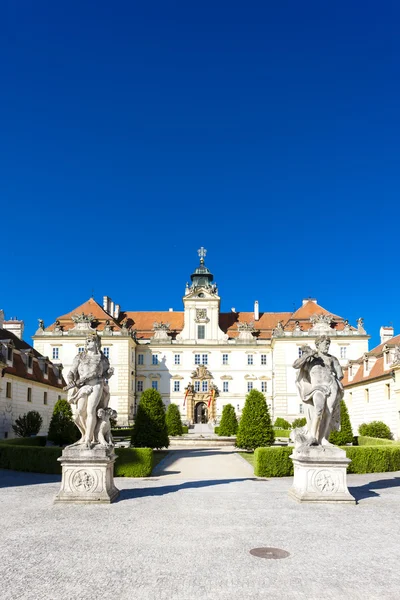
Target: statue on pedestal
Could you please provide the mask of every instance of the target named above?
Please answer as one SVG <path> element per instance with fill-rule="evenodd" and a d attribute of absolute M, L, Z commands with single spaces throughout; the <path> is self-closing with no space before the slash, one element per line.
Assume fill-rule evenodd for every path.
<path fill-rule="evenodd" d="M 344 391 L 342 383 L 343 373 L 338 359 L 328 353 L 330 342 L 329 336 L 324 335 L 317 338 L 315 342 L 316 350 L 311 349 L 308 345 L 302 348 L 302 356 L 294 362 L 293 367 L 298 370 L 296 382 L 300 397 L 306 408 L 305 413 L 307 421 L 306 428 L 295 436 L 295 443 L 308 446 L 329 445 L 328 439 L 331 431 L 340 429 L 340 404 Z"/>

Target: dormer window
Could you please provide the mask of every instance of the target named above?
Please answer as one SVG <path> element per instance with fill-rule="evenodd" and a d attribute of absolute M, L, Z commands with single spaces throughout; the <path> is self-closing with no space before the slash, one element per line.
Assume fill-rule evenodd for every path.
<path fill-rule="evenodd" d="M 349 377 L 352 378 L 353 376 L 353 368 L 351 364 L 349 367 Z"/>
<path fill-rule="evenodd" d="M 28 369 L 32 370 L 33 366 L 33 356 L 30 354 L 28 354 L 27 361 L 27 365 Z"/>
<path fill-rule="evenodd" d="M 46 377 L 48 376 L 48 363 L 46 362 L 44 362 L 43 369 L 45 378 Z"/>
<path fill-rule="evenodd" d="M 12 345 L 8 345 L 7 348 L 7 361 L 12 363 L 13 361 L 13 347 Z"/>
<path fill-rule="evenodd" d="M 391 358 L 390 351 L 387 351 L 385 354 L 385 366 L 388 367 L 391 365 Z"/>
<path fill-rule="evenodd" d="M 365 360 L 365 370 L 367 374 L 369 371 L 369 361 L 367 357 Z"/>

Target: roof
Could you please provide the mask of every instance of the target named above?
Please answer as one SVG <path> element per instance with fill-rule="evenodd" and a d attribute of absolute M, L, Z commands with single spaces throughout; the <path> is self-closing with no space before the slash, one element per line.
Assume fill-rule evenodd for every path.
<path fill-rule="evenodd" d="M 94 328 L 101 332 L 104 328 L 107 321 L 113 329 L 119 331 L 123 322 L 127 322 L 128 326 L 135 330 L 137 339 L 150 339 L 154 336 L 153 326 L 155 322 L 169 323 L 172 338 L 182 331 L 184 324 L 184 311 L 121 311 L 118 318 L 114 318 L 101 307 L 94 299 L 91 298 L 73 310 L 57 319 L 59 327 L 66 331 L 76 326 L 72 318 L 76 314 L 92 314 L 95 318 Z M 332 329 L 342 331 L 346 323 L 342 317 L 331 313 L 310 299 L 294 312 L 264 312 L 259 314 L 259 320 L 254 321 L 254 312 L 239 312 L 219 313 L 219 325 L 222 331 L 232 338 L 236 338 L 239 334 L 237 327 L 237 323 L 248 323 L 253 322 L 258 339 L 271 339 L 273 329 L 281 322 L 286 331 L 293 331 L 298 323 L 303 331 L 309 330 L 313 326 L 309 319 L 313 315 L 323 314 L 332 316 Z M 57 323 L 53 323 L 45 331 L 53 331 Z"/>
<path fill-rule="evenodd" d="M 0 342 L 6 342 L 11 341 L 14 347 L 13 358 L 13 365 L 2 368 L 2 375 L 7 374 L 11 374 L 15 376 L 61 389 L 66 385 L 63 378 L 59 384 L 58 377 L 58 371 L 50 361 L 31 346 L 19 338 L 10 331 L 5 329 L 0 329 Z M 22 354 L 29 351 L 33 354 L 32 370 L 32 374 L 28 372 L 27 365 L 24 360 Z M 47 361 L 48 367 L 48 375 L 46 378 L 39 363 L 40 359 Z"/>
<path fill-rule="evenodd" d="M 344 377 L 342 381 L 343 385 L 350 387 L 359 383 L 362 383 L 370 381 L 380 377 L 391 377 L 391 368 L 385 368 L 384 355 L 383 351 L 384 347 L 393 347 L 400 344 L 400 335 L 397 335 L 383 343 L 380 344 L 357 359 L 350 361 L 349 365 L 344 368 Z M 375 362 L 368 374 L 364 375 L 364 359 L 369 356 L 373 358 Z M 349 367 L 353 364 L 359 365 L 356 374 L 349 381 Z"/>

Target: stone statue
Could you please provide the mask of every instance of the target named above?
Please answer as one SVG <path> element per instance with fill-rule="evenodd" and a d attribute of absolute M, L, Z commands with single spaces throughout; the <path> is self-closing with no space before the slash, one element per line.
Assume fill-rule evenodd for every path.
<path fill-rule="evenodd" d="M 298 370 L 296 383 L 301 399 L 306 407 L 307 426 L 302 430 L 295 430 L 295 444 L 308 446 L 329 445 L 328 439 L 331 431 L 340 429 L 340 404 L 344 391 L 342 383 L 343 373 L 338 359 L 328 353 L 330 342 L 329 336 L 323 335 L 315 340 L 316 351 L 307 346 L 302 347 L 303 355 L 294 362 L 293 367 Z"/>
<path fill-rule="evenodd" d="M 81 439 L 71 446 L 83 445 L 88 450 L 101 441 L 97 437 L 102 425 L 97 422 L 105 416 L 98 416 L 99 409 L 107 409 L 110 396 L 107 380 L 113 375 L 114 371 L 110 366 L 108 359 L 101 350 L 101 339 L 95 332 L 87 338 L 84 352 L 77 354 L 67 377 L 68 383 L 65 389 L 68 393 L 68 401 L 75 405 L 74 420 L 81 434 Z M 102 435 L 106 439 L 103 426 Z"/>
<path fill-rule="evenodd" d="M 105 447 L 114 445 L 112 436 L 111 431 L 111 427 L 110 418 L 115 419 L 117 416 L 117 412 L 110 408 L 99 408 L 97 412 L 97 416 L 98 418 L 95 431 L 95 439 L 97 439 L 100 445 L 105 446 Z"/>

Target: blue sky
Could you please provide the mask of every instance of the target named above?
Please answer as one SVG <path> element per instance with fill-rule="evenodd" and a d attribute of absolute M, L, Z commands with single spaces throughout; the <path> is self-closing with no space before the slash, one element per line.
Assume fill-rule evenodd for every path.
<path fill-rule="evenodd" d="M 26 321 L 26 339 L 35 332 L 38 317 L 50 323 L 94 294 L 99 301 L 106 293 L 127 310 L 181 310 L 185 283 L 198 261 L 196 251 L 202 245 L 208 249 L 207 262 L 219 285 L 223 309 L 252 310 L 254 300 L 259 299 L 261 311 L 290 310 L 301 305 L 302 297 L 313 296 L 330 311 L 355 321 L 361 315 L 375 345 L 380 325 L 392 323 L 400 333 L 398 260 L 400 99 L 400 5 L 396 2 L 267 2 L 102 2 L 22 2 L 5 4 L 1 21 L 0 173 L 2 269 L 0 303 L 8 318 L 15 315 Z"/>

